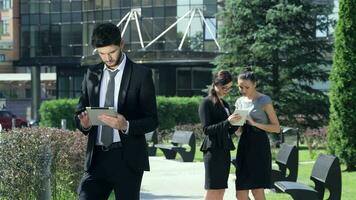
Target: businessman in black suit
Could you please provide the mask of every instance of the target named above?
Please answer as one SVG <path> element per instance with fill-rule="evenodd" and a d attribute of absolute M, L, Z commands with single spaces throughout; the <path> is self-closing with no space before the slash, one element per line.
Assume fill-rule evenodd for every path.
<path fill-rule="evenodd" d="M 98 200 L 107 199 L 114 189 L 116 199 L 125 200 L 135 200 L 140 198 L 139 195 L 143 172 L 149 170 L 149 165 L 146 140 L 144 134 L 154 130 L 158 125 L 155 91 L 152 77 L 152 73 L 150 69 L 134 63 L 122 52 L 123 44 L 119 28 L 110 23 L 98 25 L 94 30 L 92 36 L 92 44 L 101 58 L 102 63 L 89 67 L 84 77 L 82 88 L 82 93 L 77 106 L 77 111 L 76 120 L 78 129 L 88 136 L 87 148 L 85 166 L 85 172 L 78 189 L 79 197 L 80 200 Z M 85 108 L 89 106 L 92 107 L 105 107 L 110 106 L 114 107 L 118 114 L 114 117 L 106 115 L 99 116 L 99 119 L 107 125 L 103 126 L 92 126 Z"/>

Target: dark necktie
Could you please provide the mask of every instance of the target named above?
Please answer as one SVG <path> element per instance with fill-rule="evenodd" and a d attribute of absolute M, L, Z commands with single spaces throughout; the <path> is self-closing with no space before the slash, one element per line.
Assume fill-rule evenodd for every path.
<path fill-rule="evenodd" d="M 112 71 L 108 70 L 110 78 L 108 83 L 107 88 L 106 94 L 104 107 L 114 107 L 114 100 L 115 82 L 115 77 L 119 70 Z M 113 141 L 113 128 L 112 128 L 109 126 L 103 125 L 102 127 L 101 140 L 104 145 L 105 146 L 109 146 Z"/>

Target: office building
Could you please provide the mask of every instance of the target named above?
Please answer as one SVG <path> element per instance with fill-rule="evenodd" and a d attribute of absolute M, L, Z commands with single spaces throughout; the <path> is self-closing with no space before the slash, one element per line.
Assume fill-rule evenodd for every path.
<path fill-rule="evenodd" d="M 81 83 L 85 69 L 81 66 L 82 56 L 91 56 L 93 52 L 90 42 L 91 33 L 98 23 L 109 22 L 119 25 L 122 31 L 125 44 L 125 50 L 130 58 L 153 69 L 157 95 L 175 96 L 173 95 L 185 96 L 200 95 L 202 90 L 211 82 L 211 62 L 219 52 L 220 48 L 216 40 L 219 25 L 216 19 L 216 14 L 223 2 L 212 0 L 79 0 L 59 0 L 43 1 L 21 0 L 20 4 L 21 16 L 20 36 L 21 40 L 19 66 L 29 67 L 34 66 L 46 66 L 55 68 L 57 75 L 57 97 L 77 97 L 80 92 Z"/>

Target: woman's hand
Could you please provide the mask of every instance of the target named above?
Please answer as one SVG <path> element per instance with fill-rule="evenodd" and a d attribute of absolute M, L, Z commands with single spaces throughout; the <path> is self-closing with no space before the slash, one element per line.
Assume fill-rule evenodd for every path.
<path fill-rule="evenodd" d="M 237 114 L 233 114 L 229 116 L 228 119 L 229 123 L 232 125 L 236 124 L 237 123 L 241 120 L 241 116 Z"/>

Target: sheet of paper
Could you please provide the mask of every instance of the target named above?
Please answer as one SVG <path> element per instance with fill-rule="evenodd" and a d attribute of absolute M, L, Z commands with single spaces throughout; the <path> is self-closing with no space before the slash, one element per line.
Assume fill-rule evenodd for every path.
<path fill-rule="evenodd" d="M 246 119 L 249 113 L 249 110 L 247 109 L 236 109 L 234 112 L 234 114 L 237 114 L 241 116 L 241 120 L 240 121 L 236 123 L 232 123 L 232 125 L 237 126 L 242 126 L 246 121 Z"/>

